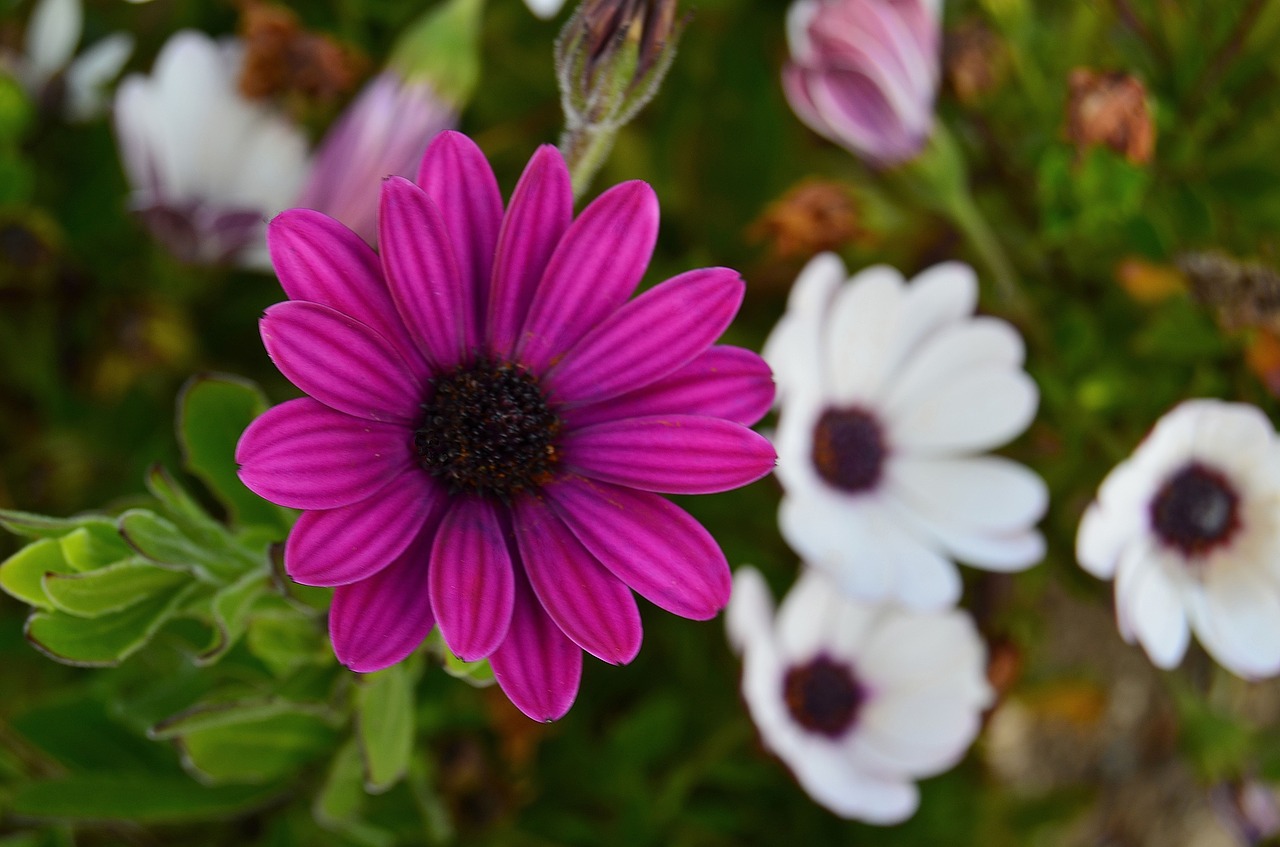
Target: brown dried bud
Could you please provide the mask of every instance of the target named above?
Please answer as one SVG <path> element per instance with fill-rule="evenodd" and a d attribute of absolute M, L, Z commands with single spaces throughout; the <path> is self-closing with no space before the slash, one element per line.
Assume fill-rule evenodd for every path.
<path fill-rule="evenodd" d="M 1242 262 L 1221 254 L 1209 253 L 1188 253 L 1177 258 L 1178 268 L 1186 275 L 1192 295 L 1199 302 L 1214 309 L 1219 323 L 1227 332 L 1254 327 L 1280 332 L 1280 275 L 1273 269 L 1255 262 Z"/>
<path fill-rule="evenodd" d="M 851 189 L 841 183 L 809 180 L 793 187 L 777 200 L 770 204 L 750 228 L 749 235 L 754 239 L 768 242 L 773 253 L 780 258 L 808 257 L 825 250 L 837 250 L 861 234 L 858 211 Z"/>
<path fill-rule="evenodd" d="M 1069 80 L 1069 98 L 1067 108 L 1067 137 L 1080 148 L 1092 145 L 1105 145 L 1135 164 L 1146 164 L 1154 153 L 1155 129 L 1144 86 L 1138 79 L 1124 72 L 1099 73 L 1086 68 L 1077 68 L 1071 72 Z"/>
<path fill-rule="evenodd" d="M 944 45 L 944 65 L 947 81 L 960 102 L 968 104 L 976 101 L 996 90 L 1002 83 L 1007 73 L 1008 55 L 1005 43 L 996 33 L 980 22 L 971 20 L 965 22 L 946 34 Z"/>
<path fill-rule="evenodd" d="M 676 0 L 584 0 L 580 11 L 581 25 L 585 31 L 584 47 L 588 56 L 586 71 L 589 76 L 594 76 L 599 65 L 627 41 L 638 44 L 637 64 L 634 77 L 639 80 L 653 67 L 665 49 L 675 28 Z"/>
<path fill-rule="evenodd" d="M 245 96 L 254 99 L 274 97 L 287 94 L 300 94 L 309 99 L 331 102 L 352 90 L 365 69 L 366 61 L 331 37 L 303 29 L 296 15 L 287 8 L 254 0 L 247 0 L 241 8 L 240 33 L 245 43 L 245 56 L 239 86 Z"/>

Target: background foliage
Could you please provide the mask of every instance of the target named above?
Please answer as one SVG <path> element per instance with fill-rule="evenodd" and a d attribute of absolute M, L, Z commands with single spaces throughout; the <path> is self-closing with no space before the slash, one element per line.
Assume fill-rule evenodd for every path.
<path fill-rule="evenodd" d="M 967 574 L 966 602 L 992 646 L 992 678 L 1003 695 L 974 751 L 958 769 L 924 783 L 922 810 L 904 826 L 883 830 L 840 821 L 810 801 L 760 747 L 737 693 L 738 669 L 719 625 L 645 612 L 646 642 L 637 661 L 622 669 L 589 660 L 576 707 L 554 726 L 531 724 L 496 691 L 460 683 L 431 649 L 401 667 L 360 679 L 333 666 L 323 625 L 324 591 L 278 588 L 255 574 L 283 517 L 236 486 L 226 449 L 257 408 L 296 395 L 266 360 L 255 317 L 282 294 L 270 276 L 179 266 L 125 212 L 127 193 L 108 120 L 69 126 L 0 76 L 0 508 L 60 515 L 111 514 L 62 524 L 9 527 L 46 540 L 32 547 L 33 638 L 84 663 L 112 661 L 150 642 L 117 667 L 85 670 L 48 661 L 22 635 L 28 607 L 0 594 L 0 847 L 127 844 L 370 845 L 453 843 L 509 845 L 968 844 L 1234 844 L 1232 802 L 1243 780 L 1280 781 L 1280 691 L 1227 677 L 1196 651 L 1176 674 L 1159 674 L 1114 632 L 1108 587 L 1080 572 L 1073 559 L 1075 524 L 1100 480 L 1166 409 L 1187 396 L 1215 396 L 1258 403 L 1276 420 L 1277 305 L 1226 278 L 1190 279 L 1177 265 L 1190 253 L 1280 265 L 1280 2 L 953 0 L 945 9 L 950 44 L 973 27 L 988 33 L 990 84 L 975 95 L 948 76 L 937 109 L 964 154 L 976 199 L 1012 258 L 1036 314 L 1019 318 L 1043 400 L 1036 425 L 1007 451 L 1045 476 L 1052 490 L 1047 561 L 1018 577 Z M 622 135 L 595 188 L 638 177 L 653 184 L 663 204 L 662 233 L 647 283 L 695 266 L 732 265 L 749 280 L 748 302 L 726 341 L 759 349 L 813 243 L 792 244 L 802 206 L 787 191 L 813 178 L 832 184 L 846 225 L 831 238 L 852 268 L 884 260 L 911 274 L 943 258 L 971 257 L 960 233 L 897 185 L 806 130 L 786 107 L 777 78 L 785 57 L 784 4 L 775 0 L 699 0 L 662 93 Z M 561 121 L 550 55 L 558 23 L 537 21 L 518 0 L 489 0 L 484 23 L 482 80 L 463 118 L 509 192 L 535 144 L 556 142 Z M 1156 125 L 1155 157 L 1139 165 L 1104 147 L 1079 147 L 1066 136 L 1069 73 L 1077 67 L 1131 72 L 1145 84 Z M 780 591 L 791 583 L 797 564 L 776 533 L 777 486 L 769 479 L 744 490 L 683 503 L 718 537 L 732 562 L 759 565 Z M 146 70 L 166 37 L 181 27 L 233 33 L 238 10 L 219 0 L 87 3 L 86 42 L 123 28 L 138 39 L 130 70 Z M 357 47 L 375 69 L 421 4 L 405 0 L 291 2 L 305 23 Z M 175 546 L 190 544 L 232 551 L 194 583 L 174 579 Z M 2 38 L 16 44 L 30 4 L 0 0 Z M 90 645 L 64 641 L 67 616 L 101 625 Z M 140 557 L 113 535 L 117 518 L 148 548 Z M 341 103 L 305 112 L 318 133 Z M 219 372 L 255 380 L 202 379 L 179 391 L 190 374 Z M 0 554 L 18 551 L 20 539 L 3 537 Z M 1249 306 L 1250 321 L 1222 319 Z"/>

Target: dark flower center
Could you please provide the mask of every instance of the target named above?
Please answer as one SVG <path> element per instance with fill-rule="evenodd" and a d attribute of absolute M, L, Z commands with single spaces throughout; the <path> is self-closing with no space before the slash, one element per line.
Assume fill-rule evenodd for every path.
<path fill-rule="evenodd" d="M 1193 461 L 1168 478 L 1157 493 L 1150 506 L 1153 529 L 1163 542 L 1188 556 L 1199 555 L 1229 540 L 1239 526 L 1239 495 L 1225 476 L 1217 471 Z"/>
<path fill-rule="evenodd" d="M 849 666 L 822 655 L 803 665 L 788 669 L 783 681 L 783 696 L 790 713 L 797 723 L 807 730 L 833 738 L 841 737 L 854 723 L 865 694 L 856 681 Z"/>
<path fill-rule="evenodd" d="M 556 441 L 562 424 L 548 405 L 535 377 L 518 365 L 482 359 L 472 365 L 463 365 L 433 380 L 435 392 L 430 402 L 425 404 L 422 426 L 415 432 L 414 443 L 422 468 L 448 484 L 453 492 L 475 492 L 506 500 L 515 493 L 547 483 L 559 458 Z"/>
<path fill-rule="evenodd" d="M 861 492 L 874 487 L 879 481 L 887 454 L 881 426 L 873 414 L 857 408 L 828 409 L 820 416 L 814 431 L 812 458 L 819 475 L 831 485 L 849 492 Z"/>

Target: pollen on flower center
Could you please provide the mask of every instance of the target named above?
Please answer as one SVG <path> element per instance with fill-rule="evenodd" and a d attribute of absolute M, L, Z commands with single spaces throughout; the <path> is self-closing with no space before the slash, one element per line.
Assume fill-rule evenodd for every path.
<path fill-rule="evenodd" d="M 806 664 L 790 668 L 783 679 L 783 692 L 784 700 L 794 720 L 807 730 L 833 738 L 841 737 L 855 722 L 865 694 L 848 666 L 821 655 Z"/>
<path fill-rule="evenodd" d="M 819 475 L 831 485 L 849 492 L 861 492 L 872 488 L 879 482 L 887 452 L 880 423 L 872 414 L 857 408 L 828 409 L 821 415 L 814 429 L 812 458 Z"/>
<path fill-rule="evenodd" d="M 1163 542 L 1188 556 L 1202 554 L 1212 548 L 1229 540 L 1239 526 L 1239 496 L 1230 482 L 1222 473 L 1199 463 L 1192 462 L 1170 476 L 1159 489 L 1150 506 L 1153 529 Z"/>
<path fill-rule="evenodd" d="M 556 440 L 562 424 L 549 407 L 536 379 L 520 366 L 481 358 L 476 364 L 463 365 L 433 380 L 434 396 L 424 406 L 423 422 L 413 438 L 421 466 L 456 492 L 475 492 L 506 500 L 514 494 L 546 483 L 559 459 Z"/>

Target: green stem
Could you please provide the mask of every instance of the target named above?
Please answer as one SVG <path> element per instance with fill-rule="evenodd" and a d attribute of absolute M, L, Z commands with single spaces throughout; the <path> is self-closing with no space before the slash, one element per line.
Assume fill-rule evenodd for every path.
<path fill-rule="evenodd" d="M 586 192 L 595 176 L 603 165 L 613 145 L 616 135 L 616 128 L 582 125 L 573 129 L 566 129 L 561 139 L 559 147 L 565 159 L 571 175 L 574 198 L 579 200 Z"/>
<path fill-rule="evenodd" d="M 997 293 L 1011 310 L 1024 315 L 1029 311 L 1029 306 L 1019 286 L 1012 265 L 999 241 L 969 193 L 964 191 L 953 195 L 947 204 L 947 210 L 953 222 L 968 240 L 994 280 Z"/>

